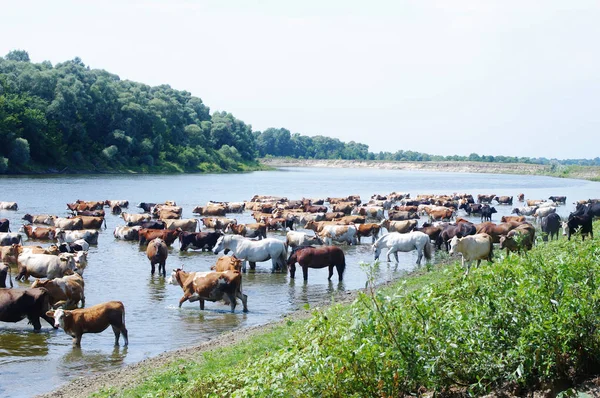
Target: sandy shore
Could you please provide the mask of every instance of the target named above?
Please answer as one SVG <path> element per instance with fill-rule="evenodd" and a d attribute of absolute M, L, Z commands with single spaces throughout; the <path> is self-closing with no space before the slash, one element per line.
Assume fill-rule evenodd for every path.
<path fill-rule="evenodd" d="M 341 168 L 372 168 L 394 170 L 417 170 L 437 172 L 457 172 L 480 173 L 509 174 L 538 175 L 560 176 L 570 178 L 589 179 L 600 178 L 600 167 L 580 167 L 574 170 L 570 170 L 566 175 L 560 175 L 561 168 L 566 170 L 566 166 L 558 166 L 558 170 L 553 170 L 552 166 L 520 163 L 494 163 L 462 161 L 458 162 L 403 162 L 381 161 L 343 160 L 334 160 L 275 158 L 264 158 L 259 161 L 265 165 L 272 167 L 318 167 Z"/>

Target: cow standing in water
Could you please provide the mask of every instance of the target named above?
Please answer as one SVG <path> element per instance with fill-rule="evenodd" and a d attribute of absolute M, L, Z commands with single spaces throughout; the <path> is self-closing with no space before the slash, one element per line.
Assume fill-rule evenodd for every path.
<path fill-rule="evenodd" d="M 164 278 L 166 275 L 166 260 L 168 256 L 168 250 L 167 246 L 163 240 L 159 238 L 156 238 L 150 242 L 147 247 L 146 253 L 151 265 L 151 274 L 154 275 L 155 269 L 155 264 L 158 264 L 159 268 L 158 271 L 160 275 L 162 268 L 162 274 Z"/>

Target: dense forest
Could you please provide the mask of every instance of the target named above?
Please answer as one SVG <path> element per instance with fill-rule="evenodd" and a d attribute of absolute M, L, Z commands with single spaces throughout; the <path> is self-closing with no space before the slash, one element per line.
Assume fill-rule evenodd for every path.
<path fill-rule="evenodd" d="M 252 127 L 227 112 L 213 112 L 198 98 L 185 91 L 174 90 L 169 85 L 151 86 L 126 80 L 103 70 L 91 69 L 78 58 L 54 65 L 49 62 L 31 63 L 27 51 L 15 50 L 0 59 L 0 173 L 47 172 L 97 172 L 130 170 L 144 172 L 189 172 L 250 170 L 260 168 L 257 157 L 276 156 L 312 159 L 353 159 L 411 161 L 452 161 L 517 162 L 547 164 L 553 163 L 587 165 L 600 165 L 600 158 L 564 160 L 481 155 L 457 156 L 438 156 L 406 150 L 372 153 L 367 145 L 353 141 L 346 143 L 334 138 L 319 135 L 312 137 L 295 133 L 283 128 L 252 132 Z"/>

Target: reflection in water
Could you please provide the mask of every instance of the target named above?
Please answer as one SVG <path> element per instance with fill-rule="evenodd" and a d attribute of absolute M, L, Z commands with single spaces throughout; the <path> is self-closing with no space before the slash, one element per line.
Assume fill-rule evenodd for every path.
<path fill-rule="evenodd" d="M 44 356 L 48 354 L 48 340 L 49 336 L 47 332 L 43 331 L 38 333 L 33 332 L 30 330 L 9 330 L 2 330 L 0 350 L 0 364 L 4 363 L 3 362 L 2 358 L 17 357 L 27 357 Z"/>
<path fill-rule="evenodd" d="M 89 373 L 96 371 L 103 371 L 111 367 L 121 366 L 127 354 L 127 347 L 115 346 L 110 352 L 106 351 L 82 349 L 78 347 L 74 347 L 65 354 L 59 364 L 58 370 L 61 375 L 67 376 L 74 372 L 80 373 L 82 371 Z"/>
<path fill-rule="evenodd" d="M 155 275 L 148 278 L 148 283 L 150 299 L 157 302 L 161 302 L 165 300 L 166 296 L 166 281 L 164 277 Z"/>

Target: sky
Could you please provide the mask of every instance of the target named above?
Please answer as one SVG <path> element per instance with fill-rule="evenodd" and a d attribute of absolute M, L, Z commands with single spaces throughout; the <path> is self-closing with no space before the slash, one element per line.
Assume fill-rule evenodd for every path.
<path fill-rule="evenodd" d="M 15 49 L 27 50 L 33 62 L 48 60 L 54 64 L 78 57 L 91 68 L 103 69 L 127 79 L 151 85 L 167 84 L 201 98 L 212 111 L 228 111 L 257 130 L 283 127 L 306 136 L 323 135 L 367 144 L 372 152 L 410 150 L 439 155 L 462 155 L 477 154 L 558 158 L 595 158 L 600 152 L 600 1 L 426 0 L 410 1 L 244 0 L 156 0 L 50 1 L 3 2 L 0 29 L 0 57 Z"/>

